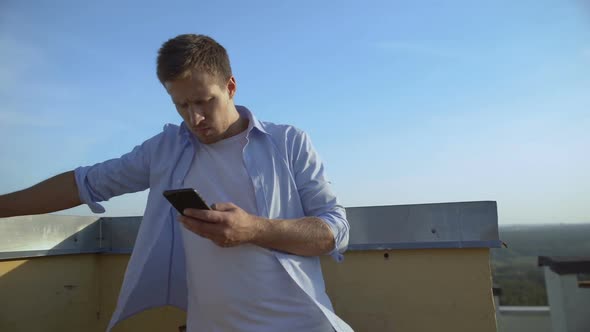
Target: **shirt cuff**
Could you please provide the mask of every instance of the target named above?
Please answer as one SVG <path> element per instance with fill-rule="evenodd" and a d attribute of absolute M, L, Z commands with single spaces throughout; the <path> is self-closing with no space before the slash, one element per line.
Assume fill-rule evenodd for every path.
<path fill-rule="evenodd" d="M 330 229 L 334 238 L 334 249 L 329 253 L 327 254 L 329 255 L 337 262 L 342 262 L 344 259 L 344 255 L 340 252 L 342 251 L 343 252 L 345 250 L 341 250 L 337 236 L 338 232 L 338 229 L 336 225 L 332 223 L 328 222 L 327 222 L 325 218 L 319 217 Z"/>
<path fill-rule="evenodd" d="M 87 205 L 91 210 L 94 213 L 100 214 L 106 212 L 103 206 L 97 203 L 92 199 L 92 195 L 89 186 L 87 176 L 91 166 L 85 167 L 79 167 L 74 170 L 75 178 L 78 190 L 78 194 L 81 202 Z"/>

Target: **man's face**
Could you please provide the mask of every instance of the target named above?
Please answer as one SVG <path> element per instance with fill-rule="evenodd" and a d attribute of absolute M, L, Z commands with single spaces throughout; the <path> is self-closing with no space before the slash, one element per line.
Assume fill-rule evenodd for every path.
<path fill-rule="evenodd" d="M 233 99 L 236 89 L 236 82 L 232 76 L 225 84 L 221 83 L 219 78 L 205 72 L 193 70 L 188 77 L 165 82 L 164 85 L 172 100 L 175 105 L 178 112 L 184 120 L 188 128 L 202 143 L 207 144 L 214 143 L 225 138 L 229 127 L 238 119 L 237 114 L 232 112 L 233 106 Z"/>

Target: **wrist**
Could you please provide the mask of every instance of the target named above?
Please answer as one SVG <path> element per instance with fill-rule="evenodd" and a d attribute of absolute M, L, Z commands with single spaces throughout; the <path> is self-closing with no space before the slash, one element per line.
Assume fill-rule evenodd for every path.
<path fill-rule="evenodd" d="M 254 223 L 256 227 L 256 232 L 255 230 L 254 236 L 251 242 L 256 245 L 260 246 L 264 246 L 264 243 L 268 243 L 269 234 L 272 234 L 275 224 L 274 220 L 261 217 L 254 216 Z"/>

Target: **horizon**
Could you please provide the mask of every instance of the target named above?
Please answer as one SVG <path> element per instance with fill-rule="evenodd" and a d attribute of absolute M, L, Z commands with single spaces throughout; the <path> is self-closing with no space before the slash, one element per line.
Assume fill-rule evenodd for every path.
<path fill-rule="evenodd" d="M 235 0 L 221 4 L 178 2 L 147 4 L 139 1 L 90 3 L 38 1 L 35 5 L 10 0 L 0 4 L 0 163 L 0 194 L 21 190 L 58 173 L 120 156 L 160 131 L 165 123 L 180 123 L 170 99 L 155 76 L 155 58 L 160 44 L 180 33 L 201 33 L 213 37 L 228 50 L 238 85 L 236 104 L 247 106 L 262 121 L 291 124 L 309 133 L 343 206 L 375 206 L 474 201 L 497 201 L 499 225 L 582 223 L 590 222 L 590 68 L 590 9 L 583 1 L 558 2 L 542 1 L 473 3 L 466 1 L 437 4 L 383 1 L 358 2 L 243 3 Z M 146 191 L 117 197 L 103 204 L 107 211 L 103 216 L 143 215 L 147 195 Z M 93 215 L 85 205 L 53 214 Z"/>

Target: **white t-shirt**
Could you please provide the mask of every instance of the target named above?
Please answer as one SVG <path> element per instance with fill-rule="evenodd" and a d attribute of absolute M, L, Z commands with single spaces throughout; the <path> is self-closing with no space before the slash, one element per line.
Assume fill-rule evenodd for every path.
<path fill-rule="evenodd" d="M 208 239 L 199 236 L 181 227 L 186 257 L 188 288 L 187 332 L 238 332 L 279 332 L 297 331 L 320 332 L 334 331 L 331 324 L 309 297 L 291 278 L 271 251 L 254 245 L 242 245 L 230 248 L 221 248 Z M 210 145 L 200 144 L 196 155 L 183 186 L 194 188 L 201 194 L 208 204 L 226 202 L 232 202 L 251 214 L 257 214 L 254 188 L 243 161 L 243 150 L 246 143 L 248 130 L 237 135 Z"/>

